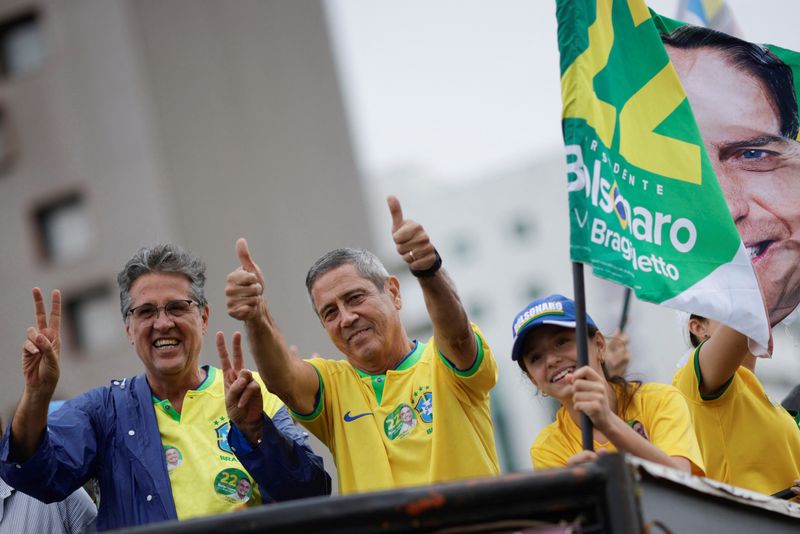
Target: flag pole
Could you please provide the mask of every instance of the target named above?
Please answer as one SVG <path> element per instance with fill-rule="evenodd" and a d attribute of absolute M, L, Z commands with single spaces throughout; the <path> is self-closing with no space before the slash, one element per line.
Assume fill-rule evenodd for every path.
<path fill-rule="evenodd" d="M 630 287 L 625 287 L 623 306 L 619 324 L 619 328 L 620 333 L 624 332 L 627 324 L 629 314 L 630 300 L 632 291 Z"/>
<path fill-rule="evenodd" d="M 574 298 L 576 306 L 576 336 L 578 355 L 578 366 L 580 367 L 588 365 L 588 331 L 586 317 L 585 294 L 584 281 L 583 264 L 578 262 L 573 262 L 572 267 L 574 294 Z M 581 423 L 582 446 L 584 450 L 593 451 L 593 426 L 591 420 L 585 413 L 581 413 L 580 419 Z"/>

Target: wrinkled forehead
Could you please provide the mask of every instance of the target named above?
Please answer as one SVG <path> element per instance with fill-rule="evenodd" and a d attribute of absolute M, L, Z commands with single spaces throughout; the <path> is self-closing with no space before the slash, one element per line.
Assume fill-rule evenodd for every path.
<path fill-rule="evenodd" d="M 310 293 L 315 308 L 319 310 L 328 303 L 343 297 L 349 293 L 361 289 L 376 289 L 380 290 L 383 288 L 377 288 L 373 282 L 359 271 L 355 265 L 351 263 L 347 263 L 339 266 L 319 276 L 312 285 Z"/>
<path fill-rule="evenodd" d="M 191 289 L 191 281 L 187 276 L 181 273 L 165 272 L 157 272 L 153 273 L 148 273 L 136 278 L 131 285 L 129 292 L 132 298 L 144 296 L 151 298 L 158 297 L 162 295 L 171 298 L 184 298 L 190 295 Z"/>

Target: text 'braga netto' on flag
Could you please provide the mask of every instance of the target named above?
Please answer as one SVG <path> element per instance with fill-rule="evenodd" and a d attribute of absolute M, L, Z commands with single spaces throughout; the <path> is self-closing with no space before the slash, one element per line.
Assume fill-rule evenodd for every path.
<path fill-rule="evenodd" d="M 563 108 L 563 131 L 566 148 L 572 260 L 592 265 L 594 274 L 632 288 L 638 298 L 721 321 L 744 333 L 764 348 L 769 343 L 769 323 L 751 258 L 754 249 L 741 239 L 689 103 L 651 12 L 641 0 L 558 0 L 558 26 Z"/>

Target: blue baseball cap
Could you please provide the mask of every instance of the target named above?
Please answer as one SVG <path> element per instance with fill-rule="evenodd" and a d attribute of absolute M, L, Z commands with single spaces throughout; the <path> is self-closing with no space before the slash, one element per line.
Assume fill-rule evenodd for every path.
<path fill-rule="evenodd" d="M 547 297 L 536 299 L 528 305 L 516 316 L 512 325 L 512 334 L 514 339 L 512 351 L 512 361 L 520 360 L 523 344 L 528 335 L 539 326 L 547 324 L 571 328 L 576 328 L 575 302 L 571 299 L 559 294 L 554 294 Z M 592 330 L 599 329 L 587 312 L 586 316 L 588 328 Z"/>

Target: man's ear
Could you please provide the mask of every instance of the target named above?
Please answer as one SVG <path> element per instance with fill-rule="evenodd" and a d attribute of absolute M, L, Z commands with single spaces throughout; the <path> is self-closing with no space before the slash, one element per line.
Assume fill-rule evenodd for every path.
<path fill-rule="evenodd" d="M 402 298 L 400 292 L 400 284 L 399 279 L 395 276 L 389 276 L 386 281 L 384 285 L 384 289 L 390 296 L 393 302 L 396 309 L 399 310 L 402 308 Z"/>
<path fill-rule="evenodd" d="M 203 306 L 201 315 L 202 321 L 202 334 L 205 335 L 207 331 L 208 327 L 209 320 L 210 314 L 210 305 L 207 303 Z"/>
<path fill-rule="evenodd" d="M 129 318 L 126 318 L 124 323 L 125 327 L 125 332 L 130 344 L 134 344 L 134 339 L 131 330 L 130 322 Z"/>

